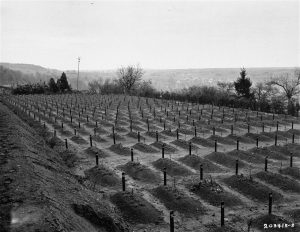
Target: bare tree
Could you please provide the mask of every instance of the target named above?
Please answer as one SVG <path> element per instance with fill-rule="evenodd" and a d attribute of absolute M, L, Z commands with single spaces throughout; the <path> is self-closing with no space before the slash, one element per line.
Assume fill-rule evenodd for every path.
<path fill-rule="evenodd" d="M 118 76 L 118 81 L 120 85 L 124 88 L 124 92 L 127 94 L 128 93 L 130 94 L 132 89 L 141 81 L 142 76 L 144 73 L 142 69 L 137 65 L 135 66 L 131 66 L 123 67 L 119 68 L 117 72 Z"/>
<path fill-rule="evenodd" d="M 233 93 L 234 89 L 234 83 L 232 82 L 227 82 L 223 81 L 225 82 L 218 81 L 217 84 L 218 88 L 222 91 L 224 91 L 229 94 L 232 93 Z"/>
<path fill-rule="evenodd" d="M 275 96 L 278 92 L 278 90 L 274 88 L 272 84 L 269 82 L 264 83 L 259 81 L 253 89 L 254 94 L 256 99 L 259 101 L 268 99 L 273 96 Z"/>
<path fill-rule="evenodd" d="M 270 84 L 276 86 L 280 87 L 283 90 L 286 97 L 289 103 L 290 103 L 293 97 L 300 93 L 299 84 L 300 86 L 300 71 L 298 70 L 296 70 L 294 75 L 292 78 L 289 73 L 286 73 L 276 77 L 272 78 L 271 79 Z"/>

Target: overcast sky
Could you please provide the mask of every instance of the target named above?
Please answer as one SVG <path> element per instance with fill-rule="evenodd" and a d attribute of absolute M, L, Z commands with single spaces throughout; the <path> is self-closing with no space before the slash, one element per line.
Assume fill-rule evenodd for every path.
<path fill-rule="evenodd" d="M 91 69 L 95 70 L 116 68 L 122 66 L 139 63 L 143 68 L 202 68 L 225 67 L 289 67 L 300 66 L 300 6 L 299 1 L 270 1 L 266 0 L 248 1 L 144 1 L 18 1 L 1 1 L 0 24 L 1 28 L 0 43 L 0 61 L 5 62 L 38 64 L 46 67 L 64 70 L 69 69 L 77 69 L 77 62 L 76 57 L 81 56 L 81 69 Z"/>

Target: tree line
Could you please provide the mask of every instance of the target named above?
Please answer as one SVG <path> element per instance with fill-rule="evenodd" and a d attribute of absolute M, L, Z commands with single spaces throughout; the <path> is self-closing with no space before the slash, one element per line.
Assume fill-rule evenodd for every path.
<path fill-rule="evenodd" d="M 300 71 L 296 69 L 294 75 L 286 74 L 271 78 L 267 81 L 258 83 L 253 86 L 245 68 L 241 69 L 239 77 L 233 82 L 218 82 L 216 86 L 194 86 L 174 91 L 159 91 L 153 87 L 151 81 L 141 80 L 144 73 L 143 69 L 138 66 L 129 66 L 127 67 L 122 67 L 117 70 L 117 78 L 113 80 L 109 79 L 102 80 L 102 78 L 88 83 L 90 93 L 111 94 L 126 94 L 147 97 L 159 97 L 164 99 L 194 102 L 202 104 L 209 104 L 226 106 L 230 107 L 247 108 L 253 110 L 257 110 L 265 112 L 282 114 L 286 113 L 297 116 L 300 108 L 298 99 L 300 91 Z"/>
<path fill-rule="evenodd" d="M 18 85 L 14 88 L 12 90 L 12 94 L 46 94 L 63 93 L 68 92 L 68 93 L 72 92 L 72 88 L 68 82 L 66 74 L 63 72 L 60 78 L 58 78 L 56 82 L 55 82 L 54 78 L 50 78 L 47 84 L 45 82 L 43 83 L 36 83 L 32 84 L 30 83 L 22 85 Z"/>

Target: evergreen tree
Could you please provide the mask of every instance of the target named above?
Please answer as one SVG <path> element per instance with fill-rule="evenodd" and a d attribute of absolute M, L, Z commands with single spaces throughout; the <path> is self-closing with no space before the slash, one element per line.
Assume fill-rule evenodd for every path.
<path fill-rule="evenodd" d="M 55 82 L 54 78 L 50 78 L 48 85 L 49 87 L 50 92 L 56 93 L 57 91 L 58 93 L 58 87 L 56 83 Z"/>
<path fill-rule="evenodd" d="M 250 98 L 252 95 L 250 91 L 250 86 L 251 88 L 252 83 L 249 78 L 247 78 L 246 68 L 242 68 L 240 73 L 240 77 L 234 82 L 235 89 L 238 95 L 243 97 Z"/>
<path fill-rule="evenodd" d="M 66 74 L 63 72 L 60 78 L 60 79 L 57 80 L 57 86 L 61 92 L 63 92 L 67 90 L 68 91 L 72 90 L 71 89 L 67 80 Z"/>

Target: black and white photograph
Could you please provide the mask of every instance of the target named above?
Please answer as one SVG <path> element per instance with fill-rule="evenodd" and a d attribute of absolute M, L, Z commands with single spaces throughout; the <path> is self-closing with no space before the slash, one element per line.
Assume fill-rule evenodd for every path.
<path fill-rule="evenodd" d="M 0 232 L 296 232 L 300 230 L 300 4 L 298 0 L 63 0 L 0 0 Z"/>

